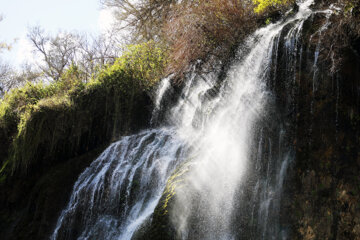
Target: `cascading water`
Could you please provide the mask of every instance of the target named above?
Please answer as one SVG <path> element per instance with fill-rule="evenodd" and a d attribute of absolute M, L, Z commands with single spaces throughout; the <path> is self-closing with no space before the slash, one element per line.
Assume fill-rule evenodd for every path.
<path fill-rule="evenodd" d="M 277 64 L 277 59 L 280 37 L 284 28 L 290 26 L 285 38 L 286 42 L 285 46 L 288 57 L 298 52 L 298 42 L 304 22 L 313 12 L 308 8 L 314 0 L 308 0 L 300 5 L 298 13 L 284 20 L 260 29 L 247 39 L 238 54 L 238 58 L 229 71 L 226 79 L 219 84 L 215 73 L 200 76 L 194 73 L 189 76 L 178 103 L 170 111 L 172 127 L 152 129 L 132 136 L 124 137 L 113 144 L 81 174 L 75 185 L 69 202 L 59 218 L 51 239 L 114 239 L 131 240 L 139 227 L 152 218 L 152 214 L 160 199 L 169 178 L 177 168 L 186 162 L 188 169 L 184 175 L 181 188 L 177 189 L 171 215 L 171 220 L 178 239 L 287 239 L 286 230 L 280 228 L 279 212 L 283 185 L 287 170 L 293 158 L 292 149 L 286 149 L 285 138 L 286 132 L 282 126 L 271 127 L 266 119 L 269 115 L 273 99 L 268 82 L 276 80 L 276 74 L 271 74 L 272 65 Z M 161 84 L 156 101 L 156 111 L 160 108 L 161 98 L 170 86 L 168 77 Z M 288 72 L 292 80 L 296 70 L 296 57 L 289 59 Z M 218 90 L 216 96 L 208 94 L 214 89 Z M 246 195 L 251 196 L 245 204 Z M 272 137 L 264 132 L 272 132 Z"/>
<path fill-rule="evenodd" d="M 137 135 L 126 137 L 108 147 L 80 176 L 76 183 L 69 203 L 66 209 L 62 212 L 55 230 L 52 239 L 130 239 L 139 224 L 143 222 L 153 211 L 160 197 L 167 179 L 176 165 L 177 161 L 181 161 L 183 157 L 183 150 L 181 142 L 172 137 L 175 133 L 170 129 L 158 129 L 143 132 Z"/>

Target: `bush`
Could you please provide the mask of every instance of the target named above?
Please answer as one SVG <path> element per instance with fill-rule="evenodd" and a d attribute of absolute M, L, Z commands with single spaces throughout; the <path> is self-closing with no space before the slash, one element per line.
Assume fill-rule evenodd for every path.
<path fill-rule="evenodd" d="M 191 3 L 181 4 L 174 8 L 166 25 L 164 31 L 171 48 L 168 70 L 168 72 L 184 72 L 191 63 L 197 60 L 202 60 L 213 57 L 217 59 L 223 60 L 227 58 L 229 53 L 255 26 L 255 16 L 252 10 L 253 6 L 250 2 L 238 0 L 212 0 L 210 1 L 195 1 Z"/>
<path fill-rule="evenodd" d="M 27 172 L 28 168 L 39 164 L 41 166 L 53 163 L 44 161 L 57 161 L 83 152 L 109 140 L 120 132 L 124 133 L 131 128 L 131 120 L 135 124 L 147 116 L 134 118 L 138 111 L 135 105 L 139 103 L 144 103 L 144 97 L 162 75 L 167 60 L 165 51 L 152 41 L 143 44 L 131 45 L 115 63 L 102 70 L 97 78 L 85 83 L 80 79 L 82 75 L 76 66 L 72 65 L 62 76 L 60 80 L 46 85 L 42 83 L 35 84 L 27 83 L 24 87 L 13 90 L 5 95 L 4 99 L 0 103 L 0 137 L 5 136 L 2 140 L 6 143 L 0 153 L 5 153 L 0 156 L 0 164 L 7 168 L 11 168 L 13 172 Z"/>
<path fill-rule="evenodd" d="M 118 70 L 122 70 L 133 79 L 140 82 L 140 84 L 143 88 L 148 89 L 152 87 L 164 74 L 164 69 L 167 63 L 168 56 L 164 46 L 160 44 L 153 41 L 143 43 L 134 45 L 129 45 L 124 53 L 115 63 L 109 70 L 111 71 Z"/>
<path fill-rule="evenodd" d="M 118 20 L 125 22 L 132 33 L 135 41 L 151 39 L 156 42 L 164 42 L 169 48 L 169 62 L 166 68 L 166 74 L 175 73 L 179 79 L 187 71 L 189 66 L 197 60 L 208 60 L 210 59 L 223 61 L 228 59 L 240 42 L 260 24 L 266 14 L 295 1 L 295 0 L 193 0 L 175 1 L 177 0 L 157 1 L 140 0 L 135 3 L 119 0 L 103 0 L 105 6 L 110 7 L 115 11 Z M 213 61 L 206 61 L 211 68 Z"/>
<path fill-rule="evenodd" d="M 296 1 L 292 0 L 252 0 L 253 2 L 256 6 L 254 9 L 254 12 L 259 14 L 264 12 L 269 8 L 278 8 L 282 7 L 287 6 L 294 3 Z"/>
<path fill-rule="evenodd" d="M 294 2 L 294 0 L 255 0 L 251 1 L 237 0 L 217 0 L 199 1 L 186 1 L 173 7 L 164 29 L 165 35 L 170 46 L 170 51 L 169 64 L 167 69 L 167 73 L 180 73 L 180 78 L 192 63 L 198 60 L 219 60 L 222 62 L 227 61 L 241 42 L 260 25 L 273 13 L 280 10 Z M 209 61 L 209 66 L 213 65 L 213 61 Z"/>
<path fill-rule="evenodd" d="M 20 116 L 30 107 L 37 103 L 41 99 L 48 97 L 54 94 L 55 90 L 53 86 L 46 86 L 41 83 L 35 84 L 28 82 L 25 86 L 17 89 L 12 90 L 10 93 L 6 93 L 4 97 L 0 102 L 0 125 L 2 128 L 6 128 L 8 124 L 11 124 L 11 122 L 17 122 L 20 120 Z"/>

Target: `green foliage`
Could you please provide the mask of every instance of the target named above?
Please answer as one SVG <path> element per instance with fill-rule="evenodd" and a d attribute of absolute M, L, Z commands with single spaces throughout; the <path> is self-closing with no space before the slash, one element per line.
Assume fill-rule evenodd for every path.
<path fill-rule="evenodd" d="M 6 168 L 8 164 L 8 161 L 6 161 L 3 165 L 0 170 L 0 185 L 6 180 L 7 176 Z"/>
<path fill-rule="evenodd" d="M 271 22 L 271 18 L 267 18 L 265 22 L 266 25 L 269 25 Z"/>
<path fill-rule="evenodd" d="M 127 50 L 116 62 L 109 71 L 119 70 L 122 69 L 127 75 L 131 75 L 133 79 L 140 80 L 142 85 L 146 88 L 152 87 L 158 80 L 163 74 L 164 69 L 167 63 L 167 53 L 163 47 L 153 41 L 143 43 L 134 45 L 129 45 Z"/>
<path fill-rule="evenodd" d="M 344 10 L 345 15 L 350 15 L 353 10 L 355 7 L 355 5 L 351 2 L 349 2 L 345 5 Z"/>
<path fill-rule="evenodd" d="M 29 106 L 26 111 L 22 114 L 18 125 L 17 134 L 14 138 L 10 160 L 12 164 L 13 171 L 19 168 L 26 170 L 28 166 L 35 162 L 35 157 L 41 143 L 49 136 L 55 132 L 48 130 L 52 129 L 50 124 L 60 124 L 56 118 L 58 113 L 65 113 L 71 111 L 72 104 L 68 96 L 63 96 L 55 95 L 51 97 L 42 99 L 37 104 Z M 51 148 L 51 145 L 46 147 Z M 56 139 L 54 139 L 55 143 Z"/>
<path fill-rule="evenodd" d="M 110 122 L 118 122 L 122 119 L 130 118 L 130 116 L 120 116 L 121 111 L 130 113 L 134 109 L 133 105 L 142 94 L 150 89 L 162 76 L 167 57 L 165 51 L 152 41 L 143 44 L 131 45 L 115 63 L 102 70 L 96 79 L 91 80 L 85 83 L 81 80 L 82 74 L 76 65 L 71 65 L 58 81 L 47 84 L 40 83 L 36 84 L 28 83 L 24 86 L 6 93 L 0 104 L 0 132 L 6 132 L 11 144 L 10 149 L 7 166 L 11 167 L 13 172 L 19 170 L 25 171 L 45 155 L 51 155 L 51 152 L 56 150 L 56 146 L 67 140 L 66 138 L 76 136 L 80 139 L 81 135 L 76 129 L 88 129 L 92 127 L 91 119 L 96 114 L 101 113 L 106 114 Z M 74 122 L 79 111 L 89 116 L 83 122 Z M 7 161 L 0 155 L 0 165 Z M 100 114 L 98 122 L 106 116 Z M 117 127 L 111 126 L 110 131 Z M 74 136 L 66 136 L 70 133 Z M 11 126 L 13 130 L 9 131 Z"/>
<path fill-rule="evenodd" d="M 341 1 L 343 5 L 343 10 L 345 17 L 353 17 L 353 20 L 359 21 L 360 19 L 360 10 L 359 12 L 360 6 L 360 2 L 357 0 L 341 0 Z"/>
<path fill-rule="evenodd" d="M 41 99 L 48 97 L 54 94 L 54 90 L 53 86 L 45 86 L 41 83 L 35 84 L 28 82 L 23 88 L 15 89 L 9 93 L 6 93 L 4 97 L 0 102 L 0 126 L 5 127 L 9 122 L 14 121 L 18 121 L 23 113 L 30 107 L 35 104 Z"/>
<path fill-rule="evenodd" d="M 252 0 L 253 2 L 256 6 L 254 9 L 254 12 L 260 14 L 258 13 L 262 13 L 265 11 L 270 7 L 278 7 L 285 6 L 289 4 L 295 2 L 292 0 Z"/>
<path fill-rule="evenodd" d="M 54 97 L 58 98 L 61 96 L 65 97 L 76 89 L 80 89 L 84 87 L 84 83 L 78 79 L 75 72 L 73 68 L 70 68 L 64 75 L 60 81 L 54 82 L 50 84 L 45 84 L 41 82 L 35 83 L 27 82 L 23 87 L 15 89 L 5 94 L 4 98 L 0 102 L 0 127 L 6 128 L 8 124 L 14 122 L 18 123 L 22 119 L 26 118 L 33 110 L 37 108 L 37 103 L 41 100 Z"/>

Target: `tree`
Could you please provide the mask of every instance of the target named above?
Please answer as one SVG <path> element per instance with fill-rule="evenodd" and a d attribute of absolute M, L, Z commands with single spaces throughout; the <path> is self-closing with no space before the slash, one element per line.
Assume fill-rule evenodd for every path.
<path fill-rule="evenodd" d="M 39 68 L 44 72 L 46 76 L 56 81 L 60 78 L 66 68 L 72 64 L 75 60 L 75 54 L 76 50 L 79 46 L 79 36 L 76 34 L 65 32 L 61 32 L 54 37 L 47 34 L 38 26 L 31 28 L 28 34 L 28 37 L 35 49 L 35 53 L 41 54 L 42 58 L 42 62 L 38 64 Z"/>
<path fill-rule="evenodd" d="M 76 53 L 77 58 L 76 63 L 79 67 L 82 72 L 85 73 L 85 80 L 95 76 L 106 64 L 113 64 L 121 51 L 121 49 L 119 41 L 116 37 L 116 32 L 113 28 L 112 30 L 105 34 L 101 34 L 97 36 L 89 36 L 83 35 L 79 44 L 79 48 Z"/>
<path fill-rule="evenodd" d="M 121 29 L 127 29 L 131 31 L 133 39 L 133 41 L 142 42 L 152 40 L 156 40 L 162 37 L 162 33 L 163 25 L 171 11 L 171 9 L 179 3 L 184 4 L 187 2 L 193 2 L 188 0 L 179 1 L 175 0 L 102 0 L 102 4 L 106 7 L 112 9 Z"/>
<path fill-rule="evenodd" d="M 162 42 L 170 52 L 167 73 L 182 73 L 186 72 L 189 66 L 197 60 L 203 60 L 211 58 L 218 59 L 226 58 L 230 54 L 233 47 L 239 43 L 247 33 L 251 31 L 255 24 L 252 0 L 246 0 L 177 0 L 103 0 L 104 5 L 114 10 L 119 25 L 129 28 L 137 42 L 145 42 L 151 40 L 158 42 Z"/>
<path fill-rule="evenodd" d="M 0 62 L 0 97 L 2 97 L 6 91 L 7 91 L 13 86 L 11 86 L 12 81 L 10 81 L 11 79 L 12 71 L 11 67 L 7 64 L 2 62 Z"/>
<path fill-rule="evenodd" d="M 105 64 L 113 63 L 118 56 L 120 49 L 119 41 L 117 38 L 116 32 L 113 28 L 107 33 L 94 36 L 84 34 L 65 32 L 59 32 L 55 37 L 45 33 L 40 27 L 37 26 L 30 29 L 28 36 L 34 48 L 34 54 L 42 56 L 42 61 L 38 63 L 38 67 L 44 72 L 45 76 L 56 81 L 60 79 L 66 69 L 67 69 L 72 65 L 76 65 L 81 73 L 81 76 L 85 81 L 94 76 Z"/>
<path fill-rule="evenodd" d="M 11 78 L 12 72 L 13 72 L 11 67 L 8 63 L 4 63 L 0 57 L 0 97 L 2 97 L 6 91 L 8 91 L 11 87 L 12 83 Z M 1 54 L 3 50 L 10 50 L 12 46 L 4 42 L 0 42 L 0 52 Z M 3 17 L 1 14 L 0 17 L 0 23 L 3 19 Z"/>
<path fill-rule="evenodd" d="M 11 49 L 11 45 L 8 44 L 4 42 L 0 42 L 0 54 L 4 49 L 9 50 Z M 0 23 L 3 19 L 3 17 L 1 14 L 0 17 Z"/>

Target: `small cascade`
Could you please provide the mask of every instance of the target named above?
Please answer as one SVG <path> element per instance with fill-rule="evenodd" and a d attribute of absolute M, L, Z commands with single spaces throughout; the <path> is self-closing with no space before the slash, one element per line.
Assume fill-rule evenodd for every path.
<path fill-rule="evenodd" d="M 162 99 L 167 89 L 170 87 L 171 75 L 161 80 L 156 96 L 155 105 L 155 110 L 159 110 L 161 102 Z"/>
<path fill-rule="evenodd" d="M 288 169 L 294 158 L 293 150 L 292 152 L 285 143 L 285 131 L 281 128 L 280 128 L 277 136 L 265 139 L 262 133 L 258 144 L 256 167 L 254 170 L 254 174 L 257 179 L 255 185 L 252 189 L 252 193 L 251 200 L 252 204 L 251 215 L 251 224 L 253 228 L 253 232 L 251 233 L 252 239 L 288 239 L 288 234 L 286 229 L 281 229 L 280 220 L 279 216 L 280 212 L 284 181 L 287 175 Z M 272 142 L 272 139 L 277 139 L 277 142 Z"/>
<path fill-rule="evenodd" d="M 323 11 L 317 11 L 313 14 L 325 14 L 325 19 L 326 17 L 325 23 L 319 28 L 320 29 L 310 36 L 310 42 L 313 41 L 313 38 L 318 37 L 317 42 L 314 53 L 312 71 L 313 75 L 312 76 L 312 98 L 310 106 L 310 113 L 312 117 L 314 116 L 315 106 L 316 98 L 315 100 L 316 93 L 318 86 L 319 68 L 318 64 L 319 56 L 321 49 L 321 45 L 322 41 L 323 33 L 330 25 L 330 17 L 336 10 L 337 9 L 332 6 L 328 9 Z M 313 147 L 312 146 L 312 143 L 313 125 L 313 118 L 309 127 L 309 148 Z"/>
<path fill-rule="evenodd" d="M 340 94 L 340 87 L 339 78 L 341 78 L 337 75 L 335 76 L 336 82 L 336 97 L 335 114 L 335 120 L 336 136 L 336 142 L 338 142 L 338 137 L 339 121 L 339 110 Z"/>
<path fill-rule="evenodd" d="M 148 130 L 137 135 L 125 137 L 109 146 L 81 175 L 74 186 L 72 195 L 68 205 L 62 213 L 51 239 L 131 239 L 134 232 L 153 212 L 158 202 L 168 178 L 178 163 L 183 160 L 184 149 L 181 142 L 174 138 L 174 133 L 169 129 Z"/>
<path fill-rule="evenodd" d="M 325 11 L 317 11 L 317 13 L 321 13 L 325 14 L 326 20 L 325 22 L 319 30 L 311 36 L 310 37 L 310 41 L 317 35 L 318 38 L 315 50 L 313 64 L 313 94 L 314 96 L 317 88 L 317 81 L 319 69 L 318 66 L 318 62 L 319 56 L 321 49 L 321 45 L 323 34 L 324 31 L 329 27 L 330 23 L 330 17 L 333 13 L 333 11 L 329 9 Z"/>
<path fill-rule="evenodd" d="M 155 97 L 155 105 L 152 113 L 151 124 L 151 125 L 155 125 L 159 120 L 160 116 L 163 111 L 161 103 L 163 99 L 165 94 L 171 87 L 171 83 L 172 75 L 169 75 L 161 80 L 159 85 L 158 86 Z"/>

